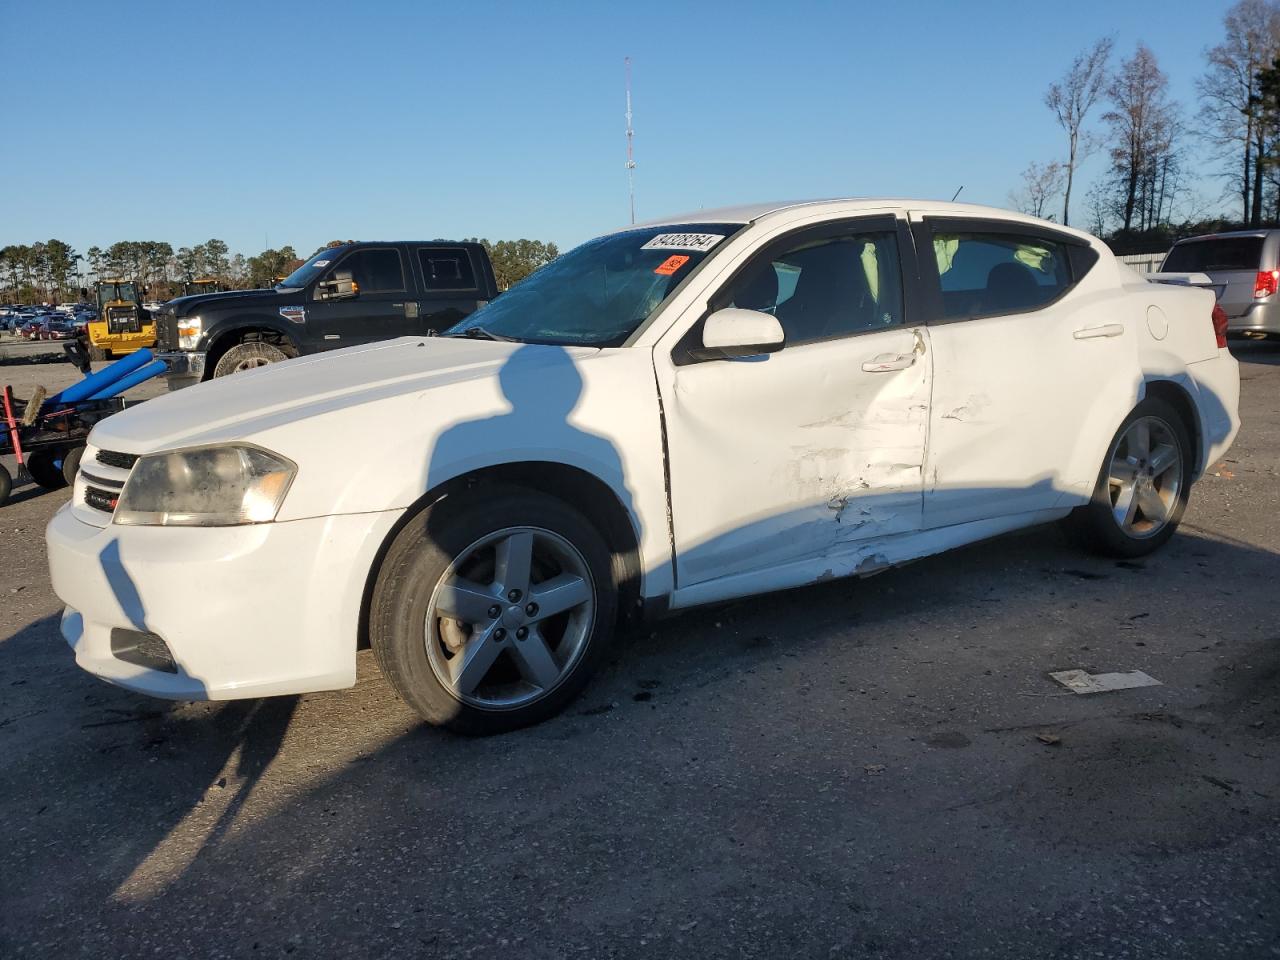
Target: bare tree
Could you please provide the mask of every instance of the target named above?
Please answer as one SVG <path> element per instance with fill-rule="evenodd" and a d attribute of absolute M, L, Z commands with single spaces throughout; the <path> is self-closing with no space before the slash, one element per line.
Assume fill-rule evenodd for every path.
<path fill-rule="evenodd" d="M 1067 72 L 1060 81 L 1051 84 L 1043 100 L 1068 135 L 1069 150 L 1065 168 L 1065 187 L 1062 219 L 1063 225 L 1068 225 L 1072 185 L 1076 168 L 1094 149 L 1092 141 L 1082 130 L 1087 115 L 1103 94 L 1107 85 L 1108 65 L 1113 46 L 1112 38 L 1101 38 L 1087 51 L 1076 56 Z"/>
<path fill-rule="evenodd" d="M 1123 62 L 1107 90 L 1112 107 L 1103 117 L 1110 127 L 1110 150 L 1114 185 L 1121 199 L 1119 205 L 1123 231 L 1131 231 L 1136 220 L 1140 229 L 1147 229 L 1162 221 L 1165 209 L 1173 203 L 1177 169 L 1174 149 L 1178 129 L 1175 104 L 1168 99 L 1166 78 L 1149 48 L 1139 42 L 1133 57 Z"/>
<path fill-rule="evenodd" d="M 1032 161 L 1021 175 L 1023 183 L 1020 190 L 1010 193 L 1010 201 L 1019 211 L 1041 218 L 1046 217 L 1046 208 L 1052 200 L 1062 189 L 1064 178 L 1064 166 L 1055 160 L 1044 164 Z M 1049 214 L 1047 218 L 1052 219 L 1053 214 Z"/>
<path fill-rule="evenodd" d="M 1263 177 L 1266 164 L 1267 131 L 1259 107 L 1258 73 L 1280 55 L 1280 4 L 1272 0 L 1239 0 L 1223 17 L 1225 40 L 1206 51 L 1208 70 L 1197 82 L 1201 103 L 1202 126 L 1207 139 L 1224 148 L 1223 158 L 1229 157 L 1233 172 L 1226 174 L 1242 202 L 1242 219 L 1256 225 L 1261 222 Z"/>

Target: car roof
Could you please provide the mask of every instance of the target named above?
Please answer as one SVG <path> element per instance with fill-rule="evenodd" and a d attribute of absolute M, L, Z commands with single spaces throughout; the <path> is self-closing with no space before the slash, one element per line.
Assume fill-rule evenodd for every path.
<path fill-rule="evenodd" d="M 755 223 L 771 217 L 790 214 L 803 208 L 816 214 L 828 213 L 833 216 L 850 216 L 887 208 L 902 209 L 923 209 L 931 213 L 964 218 L 998 219 L 1038 226 L 1045 226 L 1092 241 L 1092 237 L 1073 228 L 1008 210 L 983 205 L 911 198 L 849 197 L 843 198 L 764 202 L 698 210 L 672 216 L 667 216 L 620 228 L 612 232 L 667 225 L 694 223 Z"/>

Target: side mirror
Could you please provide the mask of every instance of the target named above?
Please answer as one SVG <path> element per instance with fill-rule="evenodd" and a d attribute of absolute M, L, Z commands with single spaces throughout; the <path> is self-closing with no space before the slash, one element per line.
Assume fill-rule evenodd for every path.
<path fill-rule="evenodd" d="M 713 313 L 705 319 L 702 334 L 702 346 L 690 348 L 691 359 L 699 360 L 728 359 L 755 356 L 776 352 L 785 347 L 785 333 L 777 318 L 768 313 L 738 308 L 724 308 Z"/>
<path fill-rule="evenodd" d="M 331 277 L 321 282 L 318 286 L 319 298 L 323 300 L 330 300 L 349 299 L 357 297 L 359 290 L 357 282 L 353 279 L 350 271 L 336 271 Z"/>

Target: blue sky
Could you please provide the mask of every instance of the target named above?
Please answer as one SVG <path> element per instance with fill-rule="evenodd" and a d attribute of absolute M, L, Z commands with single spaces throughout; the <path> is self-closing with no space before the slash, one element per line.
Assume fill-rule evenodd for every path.
<path fill-rule="evenodd" d="M 570 245 L 627 222 L 622 57 L 632 56 L 638 218 L 754 200 L 849 195 L 948 197 L 963 183 L 962 199 L 1004 206 L 1028 161 L 1060 158 L 1064 139 L 1041 101 L 1044 90 L 1093 39 L 1109 33 L 1126 56 L 1140 39 L 1154 50 L 1191 122 L 1203 48 L 1219 41 L 1227 0 L 1139 2 L 823 2 L 666 4 L 542 2 L 185 3 L 0 0 L 0 36 L 4 36 L 3 146 L 0 151 L 0 245 L 58 237 L 83 250 L 119 239 L 164 239 L 179 247 L 217 236 L 245 254 L 290 242 L 303 254 L 333 238 L 530 237 Z M 1215 201 L 1222 190 L 1210 160 L 1200 158 L 1201 195 Z M 1099 155 L 1082 170 L 1085 188 L 1104 168 Z M 1072 218 L 1085 222 L 1083 201 Z"/>

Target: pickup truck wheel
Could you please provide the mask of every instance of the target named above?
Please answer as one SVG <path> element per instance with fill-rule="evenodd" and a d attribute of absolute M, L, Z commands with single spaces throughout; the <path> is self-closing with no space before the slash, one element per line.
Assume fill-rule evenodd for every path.
<path fill-rule="evenodd" d="M 1177 411 L 1159 398 L 1149 398 L 1140 403 L 1120 426 L 1109 448 L 1090 503 L 1078 509 L 1066 520 L 1068 533 L 1088 548 L 1103 555 L 1127 558 L 1143 556 L 1159 548 L 1172 537 L 1186 507 L 1191 480 L 1190 436 Z"/>
<path fill-rule="evenodd" d="M 616 621 L 617 590 L 611 574 L 611 554 L 600 533 L 578 512 L 551 496 L 515 487 L 488 486 L 443 499 L 418 515 L 399 533 L 388 552 L 375 585 L 370 614 L 371 643 L 385 675 L 403 699 L 429 722 L 469 734 L 499 733 L 536 723 L 557 714 L 577 695 L 605 655 Z"/>
<path fill-rule="evenodd" d="M 12 489 L 12 477 L 4 466 L 0 464 L 0 505 L 2 505 L 7 501 Z"/>
<path fill-rule="evenodd" d="M 282 361 L 288 358 L 284 352 L 272 344 L 259 341 L 251 341 L 233 346 L 218 360 L 212 377 L 216 378 Z"/>

